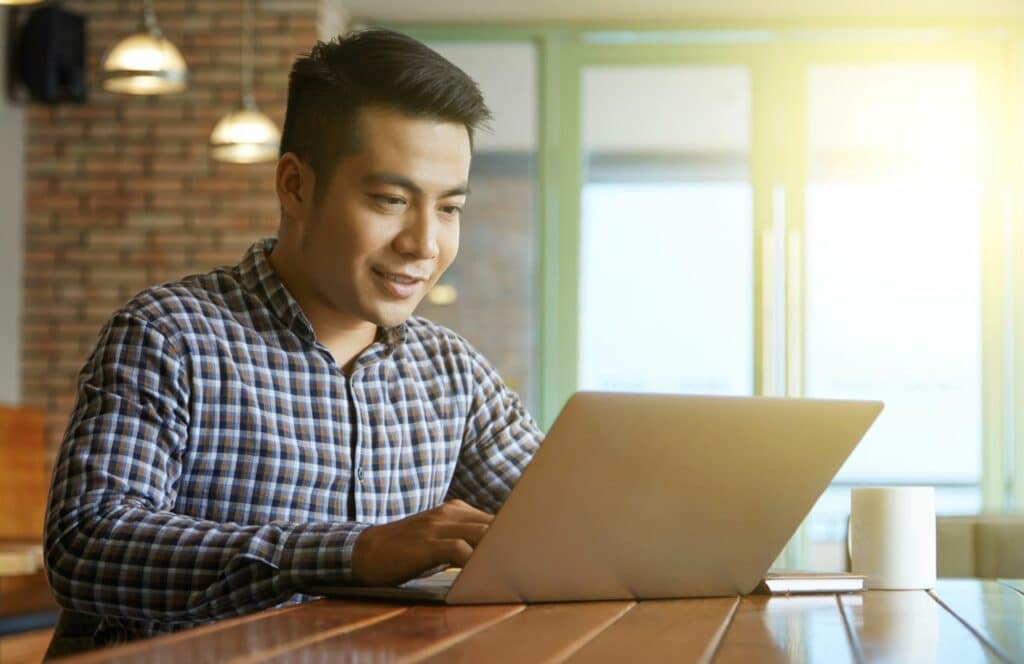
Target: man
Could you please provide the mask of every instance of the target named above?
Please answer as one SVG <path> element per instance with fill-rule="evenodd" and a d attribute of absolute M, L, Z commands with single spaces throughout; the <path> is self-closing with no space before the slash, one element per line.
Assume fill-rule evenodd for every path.
<path fill-rule="evenodd" d="M 50 582 L 62 607 L 102 617 L 94 642 L 102 644 L 153 634 L 305 599 L 326 584 L 396 584 L 443 564 L 463 565 L 542 440 L 535 422 L 480 354 L 458 335 L 411 313 L 457 255 L 461 210 L 467 197 L 473 131 L 490 116 L 478 89 L 467 75 L 424 45 L 398 33 L 374 29 L 318 45 L 293 66 L 276 183 L 282 213 L 277 238 L 256 243 L 238 265 L 145 290 L 113 315 L 82 372 L 76 405 L 56 464 L 46 523 L 45 554 Z"/>

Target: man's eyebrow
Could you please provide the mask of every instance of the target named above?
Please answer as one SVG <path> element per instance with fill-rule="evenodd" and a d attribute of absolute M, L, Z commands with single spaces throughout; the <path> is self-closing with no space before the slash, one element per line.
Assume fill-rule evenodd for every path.
<path fill-rule="evenodd" d="M 397 186 L 412 192 L 418 195 L 423 193 L 422 188 L 410 179 L 404 176 L 397 174 L 383 172 L 385 173 L 372 173 L 367 175 L 362 178 L 365 184 L 387 184 Z M 470 191 L 469 183 L 465 183 L 441 193 L 440 198 L 445 198 L 453 196 L 468 195 Z"/>

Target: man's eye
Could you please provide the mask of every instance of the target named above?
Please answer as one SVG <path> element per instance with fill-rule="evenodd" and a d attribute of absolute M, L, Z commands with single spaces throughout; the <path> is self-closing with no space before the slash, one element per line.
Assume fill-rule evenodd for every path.
<path fill-rule="evenodd" d="M 395 196 L 387 195 L 375 195 L 374 198 L 377 201 L 385 205 L 390 206 L 400 206 L 405 203 L 404 199 Z"/>
<path fill-rule="evenodd" d="M 446 214 L 452 216 L 457 216 L 461 214 L 462 209 L 460 206 L 456 206 L 443 206 L 442 211 Z"/>

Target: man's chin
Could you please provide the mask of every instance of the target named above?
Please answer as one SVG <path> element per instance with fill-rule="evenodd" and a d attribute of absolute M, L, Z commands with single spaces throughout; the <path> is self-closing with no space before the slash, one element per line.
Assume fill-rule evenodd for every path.
<path fill-rule="evenodd" d="M 394 310 L 388 311 L 378 311 L 372 316 L 371 321 L 379 327 L 386 328 L 390 328 L 398 326 L 407 321 L 414 314 L 414 309 L 403 309 L 399 311 Z"/>

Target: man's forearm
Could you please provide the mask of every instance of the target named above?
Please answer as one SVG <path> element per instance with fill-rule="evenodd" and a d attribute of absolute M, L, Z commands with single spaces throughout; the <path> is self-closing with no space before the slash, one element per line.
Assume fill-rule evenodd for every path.
<path fill-rule="evenodd" d="M 131 619 L 167 622 L 201 622 L 250 612 L 279 604 L 298 592 L 314 591 L 317 585 L 351 583 L 352 548 L 356 538 L 368 525 L 356 523 L 272 523 L 264 525 L 222 524 L 154 510 L 127 499 L 109 500 L 82 504 L 66 512 L 58 510 L 51 513 L 45 541 L 47 568 L 55 596 L 63 606 L 76 610 Z"/>

